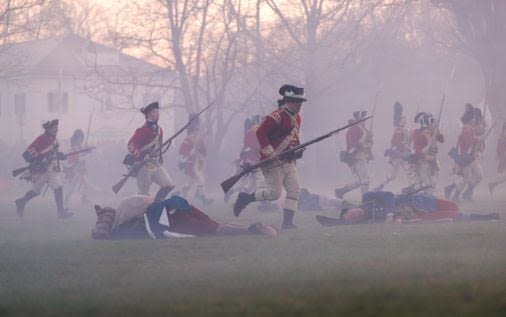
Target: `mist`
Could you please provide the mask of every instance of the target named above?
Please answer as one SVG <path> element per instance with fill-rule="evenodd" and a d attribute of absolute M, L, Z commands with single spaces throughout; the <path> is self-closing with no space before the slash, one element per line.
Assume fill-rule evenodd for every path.
<path fill-rule="evenodd" d="M 505 189 L 498 186 L 494 196 L 488 185 L 498 174 L 497 144 L 506 120 L 506 1 L 455 0 L 427 1 L 391 0 L 262 0 L 240 1 L 223 0 L 133 1 L 8 0 L 0 4 L 0 221 L 0 247 L 14 254 L 12 258 L 3 252 L 1 260 L 13 268 L 23 261 L 36 265 L 72 267 L 63 257 L 68 251 L 74 262 L 82 256 L 65 243 L 72 242 L 91 258 L 89 267 L 77 265 L 80 274 L 97 266 L 116 277 L 120 271 L 113 268 L 115 255 L 125 263 L 133 260 L 150 282 L 131 277 L 127 283 L 135 296 L 154 284 L 157 291 L 169 286 L 171 295 L 180 289 L 173 284 L 187 279 L 189 287 L 182 286 L 178 299 L 187 304 L 185 296 L 200 288 L 205 307 L 235 293 L 241 301 L 265 286 L 281 302 L 289 298 L 282 291 L 294 287 L 295 297 L 315 288 L 317 300 L 333 295 L 333 281 L 346 282 L 346 271 L 363 286 L 378 278 L 388 287 L 399 287 L 381 279 L 390 274 L 417 294 L 416 274 L 426 274 L 423 263 L 430 263 L 430 252 L 435 252 L 433 276 L 447 262 L 465 263 L 456 276 L 470 277 L 472 257 L 480 253 L 490 274 L 483 273 L 486 281 L 501 281 L 505 256 L 491 240 L 504 239 L 504 224 L 436 224 L 391 229 L 375 223 L 371 229 L 359 229 L 365 225 L 322 229 L 314 219 L 316 213 L 339 217 L 343 201 L 317 211 L 297 211 L 294 216 L 298 229 L 269 240 L 250 240 L 246 237 L 221 237 L 171 240 L 148 255 L 151 241 L 93 241 L 90 235 L 97 219 L 96 205 L 116 208 L 123 200 L 140 193 L 137 177 L 130 177 L 117 195 L 110 189 L 130 171 L 123 163 L 133 134 L 145 124 L 147 116 L 140 110 L 154 102 L 158 102 L 164 142 L 180 131 L 163 155 L 162 165 L 174 186 L 170 194 L 181 194 L 220 224 L 234 222 L 246 225 L 263 222 L 280 228 L 286 193 L 273 202 L 274 212 L 258 212 L 256 202 L 248 206 L 240 217 L 234 217 L 233 207 L 241 185 L 229 199 L 219 184 L 240 171 L 241 153 L 245 148 L 245 121 L 257 116 L 264 118 L 277 109 L 281 86 L 288 84 L 303 88 L 306 101 L 301 107 L 300 143 L 305 142 L 348 124 L 357 110 L 373 116 L 365 125 L 373 133 L 372 160 L 367 163 L 370 190 L 384 183 L 393 169 L 384 153 L 390 147 L 394 128 L 394 103 L 401 103 L 410 133 L 421 125 L 413 120 L 420 111 L 433 114 L 446 141 L 438 146 L 437 158 L 440 164 L 434 195 L 443 200 L 445 187 L 457 180 L 454 161 L 447 154 L 456 144 L 463 128 L 462 117 L 467 103 L 482 111 L 488 132 L 480 162 L 483 176 L 472 202 L 458 202 L 459 213 L 498 213 L 502 218 Z M 58 118 L 59 153 L 72 153 L 71 138 L 78 128 L 83 132 L 82 148 L 96 147 L 81 157 L 86 166 L 86 185 L 76 185 L 62 177 L 65 208 L 74 213 L 72 219 L 55 223 L 55 199 L 50 185 L 28 204 L 21 218 L 13 202 L 32 188 L 33 183 L 11 175 L 14 170 L 30 165 L 24 158 L 25 150 L 45 131 L 44 124 Z M 345 131 L 307 147 L 296 164 L 301 186 L 328 202 L 336 200 L 335 190 L 356 179 L 349 166 L 340 161 L 340 152 L 346 149 Z M 202 162 L 202 182 L 192 194 L 185 195 L 190 182 L 184 166 L 183 147 L 190 132 L 181 130 L 195 114 L 210 105 L 198 118 L 200 140 L 205 146 Z M 183 254 L 186 259 L 210 261 L 210 267 L 200 264 L 183 270 L 179 263 L 167 261 L 165 270 L 155 263 L 167 251 L 173 256 Z M 406 244 L 424 240 L 420 255 L 414 247 L 397 263 L 414 264 L 412 272 L 399 264 L 390 269 L 387 264 L 395 261 L 396 247 L 410 249 Z M 399 177 L 383 189 L 397 194 L 410 185 L 410 174 L 402 170 Z M 115 313 L 117 306 L 88 294 L 79 303 L 85 312 L 87 298 L 104 312 Z M 99 274 L 89 281 L 71 281 L 68 289 L 104 288 Z M 21 294 L 39 291 L 44 280 L 24 289 L 14 269 L 13 287 Z M 452 235 L 480 237 L 469 242 L 476 250 L 466 249 L 453 240 Z M 346 194 L 345 201 L 358 207 L 363 197 L 359 189 Z M 429 250 L 432 234 L 453 245 Z M 363 263 L 379 258 L 385 261 L 372 274 Z M 16 251 L 18 247 L 30 250 L 41 257 L 40 262 Z M 10 294 L 6 305 L 17 312 L 19 298 Z M 37 248 L 46 243 L 54 259 L 45 258 Z M 50 294 L 58 294 L 60 280 L 49 286 Z M 482 247 L 499 252 L 496 256 L 482 255 Z M 147 306 L 158 307 L 160 291 Z M 152 184 L 149 195 L 155 196 L 160 186 Z M 48 301 L 57 306 L 62 302 L 48 295 Z M 351 296 L 361 297 L 360 287 L 351 291 Z M 469 287 L 485 285 L 470 279 Z M 61 162 L 63 173 L 69 164 L 68 160 Z M 166 277 L 175 272 L 185 278 Z M 131 267 L 122 268 L 128 273 L 136 274 Z M 349 251 L 352 260 L 343 260 Z M 201 249 L 202 259 L 194 254 Z"/>

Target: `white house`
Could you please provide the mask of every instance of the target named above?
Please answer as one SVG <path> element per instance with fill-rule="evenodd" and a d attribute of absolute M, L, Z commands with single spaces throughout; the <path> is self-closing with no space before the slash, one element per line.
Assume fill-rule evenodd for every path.
<path fill-rule="evenodd" d="M 68 35 L 46 39 L 11 44 L 7 47 L 0 47 L 0 139 L 10 145 L 19 141 L 29 142 L 42 132 L 41 124 L 45 121 L 56 118 L 60 120 L 59 139 L 68 139 L 74 130 L 80 128 L 86 133 L 90 125 L 89 133 L 90 141 L 94 142 L 103 139 L 123 140 L 127 141 L 135 128 L 143 123 L 144 119 L 138 109 L 153 101 L 159 101 L 161 106 L 161 124 L 169 135 L 174 129 L 174 112 L 170 105 L 174 103 L 175 92 L 167 86 L 174 80 L 174 74 L 160 67 L 75 35 Z"/>

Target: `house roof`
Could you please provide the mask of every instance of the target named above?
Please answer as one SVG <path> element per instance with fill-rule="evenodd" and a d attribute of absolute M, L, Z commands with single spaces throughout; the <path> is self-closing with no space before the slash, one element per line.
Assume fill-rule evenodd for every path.
<path fill-rule="evenodd" d="M 145 61 L 123 53 L 113 48 L 108 47 L 73 34 L 61 36 L 23 42 L 6 44 L 0 47 L 0 54 L 3 55 L 1 64 L 15 66 L 16 71 L 16 75 L 36 74 L 41 73 L 47 74 L 52 72 L 77 73 L 87 73 L 90 69 L 102 71 L 113 71 L 115 72 L 126 71 L 149 74 L 158 73 L 163 76 L 167 76 L 170 72 L 163 68 Z"/>

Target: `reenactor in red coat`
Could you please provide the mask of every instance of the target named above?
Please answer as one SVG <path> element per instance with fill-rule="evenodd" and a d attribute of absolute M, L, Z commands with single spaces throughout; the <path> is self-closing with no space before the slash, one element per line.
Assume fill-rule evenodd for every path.
<path fill-rule="evenodd" d="M 445 195 L 447 199 L 451 199 L 458 202 L 462 193 L 462 199 L 467 200 L 471 200 L 474 189 L 481 181 L 483 177 L 480 164 L 478 160 L 481 155 L 483 147 L 483 132 L 479 137 L 478 130 L 476 111 L 466 111 L 460 120 L 463 124 L 454 153 L 450 152 L 450 155 L 455 159 L 454 172 L 458 178 L 454 183 L 445 187 Z"/>
<path fill-rule="evenodd" d="M 261 121 L 261 116 L 254 116 L 254 117 L 245 119 L 244 124 L 243 146 L 238 159 L 234 161 L 236 168 L 236 172 L 240 172 L 243 166 L 248 165 L 252 165 L 258 162 L 261 148 L 256 133 Z M 241 183 L 237 186 L 228 191 L 225 195 L 225 200 L 227 203 L 229 199 L 236 191 L 251 193 L 264 184 L 263 179 L 263 175 L 261 175 L 261 171 L 257 169 L 241 178 Z"/>
<path fill-rule="evenodd" d="M 137 184 L 139 190 L 139 194 L 144 195 L 149 195 L 150 187 L 153 182 L 159 185 L 160 188 L 155 197 L 157 201 L 165 198 L 171 190 L 175 187 L 171 178 L 163 166 L 162 151 L 161 146 L 163 142 L 163 129 L 158 125 L 159 117 L 159 102 L 153 102 L 140 110 L 145 115 L 146 121 L 144 125 L 137 129 L 131 138 L 128 143 L 129 159 L 125 160 L 124 164 L 132 166 L 139 164 L 143 161 L 147 161 L 139 170 L 136 176 Z"/>
<path fill-rule="evenodd" d="M 66 158 L 63 153 L 59 152 L 57 135 L 58 131 L 58 120 L 57 119 L 43 123 L 44 133 L 34 140 L 23 154 L 24 159 L 30 164 L 29 169 L 21 178 L 29 180 L 33 183 L 33 188 L 26 193 L 23 197 L 16 200 L 16 212 L 19 217 L 23 217 L 23 213 L 27 202 L 33 198 L 39 195 L 46 186 L 50 186 L 53 190 L 56 203 L 58 218 L 63 219 L 71 217 L 74 213 L 67 211 L 64 207 L 62 182 L 60 175 L 61 170 L 59 161 Z"/>
<path fill-rule="evenodd" d="M 420 128 L 414 130 L 412 138 L 413 142 L 413 154 L 411 155 L 409 160 L 410 168 L 413 178 L 413 186 L 421 187 L 432 186 L 425 191 L 429 193 L 435 193 L 436 177 L 439 170 L 440 169 L 437 157 L 438 150 L 437 143 L 444 143 L 444 135 L 439 131 L 435 131 L 436 129 L 435 120 L 432 115 L 424 112 L 420 112 L 415 117 L 415 123 L 420 123 Z"/>
<path fill-rule="evenodd" d="M 497 142 L 496 153 L 496 159 L 498 162 L 497 172 L 497 176 L 488 184 L 489 190 L 492 195 L 497 185 L 501 184 L 506 182 L 506 122 L 503 125 L 501 134 Z"/>
<path fill-rule="evenodd" d="M 346 134 L 346 151 L 341 151 L 341 161 L 347 164 L 356 178 L 355 181 L 340 188 L 335 189 L 335 194 L 338 198 L 342 199 L 345 194 L 360 187 L 362 194 L 363 194 L 369 190 L 369 180 L 370 182 L 367 166 L 368 162 L 373 159 L 371 149 L 373 144 L 372 141 L 372 132 L 367 129 L 364 121 L 349 128 Z M 353 113 L 353 120 L 350 120 L 351 122 L 365 118 L 368 112 L 364 111 L 357 111 Z"/>
<path fill-rule="evenodd" d="M 179 152 L 180 157 L 178 166 L 187 178 L 187 183 L 183 186 L 181 195 L 190 199 L 194 196 L 200 199 L 204 205 L 211 204 L 213 200 L 207 197 L 204 190 L 205 179 L 204 174 L 204 162 L 207 151 L 203 138 L 202 132 L 200 128 L 200 122 L 197 117 L 187 129 L 187 136 L 180 145 Z M 194 114 L 190 114 L 190 120 L 196 115 Z"/>
<path fill-rule="evenodd" d="M 64 176 L 64 181 L 66 189 L 65 202 L 67 205 L 74 192 L 78 191 L 81 195 L 81 203 L 89 203 L 88 196 L 89 185 L 87 178 L 87 169 L 85 160 L 83 158 L 87 153 L 81 153 L 68 157 L 63 168 Z M 83 142 L 85 138 L 84 132 L 80 129 L 77 129 L 70 139 L 71 152 L 79 151 L 84 149 Z"/>
<path fill-rule="evenodd" d="M 299 113 L 302 103 L 306 101 L 304 94 L 304 89 L 291 85 L 283 85 L 279 90 L 280 95 L 284 97 L 278 101 L 279 108 L 272 112 L 264 118 L 259 128 L 257 129 L 256 134 L 261 147 L 259 158 L 261 160 L 275 156 L 300 144 L 299 137 L 299 132 L 301 121 Z M 237 217 L 245 207 L 250 203 L 254 201 L 272 201 L 276 200 L 280 197 L 283 187 L 286 192 L 286 198 L 284 204 L 284 209 L 282 227 L 284 229 L 291 229 L 296 227 L 293 223 L 293 219 L 298 203 L 300 188 L 298 171 L 296 165 L 296 159 L 302 157 L 302 150 L 289 157 L 283 157 L 261 168 L 266 184 L 266 188 L 257 190 L 253 193 L 240 192 L 234 206 L 234 213 Z"/>
<path fill-rule="evenodd" d="M 403 113 L 403 107 L 398 101 L 394 105 L 394 117 L 393 122 L 395 128 L 391 140 L 391 147 L 385 151 L 385 156 L 388 157 L 388 161 L 392 166 L 392 172 L 382 184 L 375 189 L 376 192 L 384 189 L 382 188 L 399 177 L 398 176 L 401 169 L 408 172 L 407 165 L 407 161 L 411 153 L 410 148 L 411 138 L 409 130 L 406 127 L 406 119 Z"/>

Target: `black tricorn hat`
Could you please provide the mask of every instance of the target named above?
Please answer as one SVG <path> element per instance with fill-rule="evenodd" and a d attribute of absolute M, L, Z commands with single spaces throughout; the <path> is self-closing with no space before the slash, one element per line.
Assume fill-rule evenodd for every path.
<path fill-rule="evenodd" d="M 159 109 L 159 104 L 158 102 L 154 102 L 140 109 L 141 112 L 145 115 L 146 115 L 151 111 L 155 109 Z"/>
<path fill-rule="evenodd" d="M 284 84 L 279 90 L 279 94 L 284 97 L 283 98 L 282 102 L 288 102 L 301 103 L 307 101 L 307 100 L 304 96 L 304 88 L 297 87 L 293 85 Z"/>
<path fill-rule="evenodd" d="M 81 129 L 77 129 L 73 134 L 70 139 L 71 146 L 72 145 L 78 145 L 83 141 L 85 136 L 83 131 Z"/>
<path fill-rule="evenodd" d="M 467 124 L 468 123 L 474 118 L 474 114 L 473 111 L 467 111 L 469 112 L 465 112 L 463 116 L 461 117 L 461 121 L 463 124 Z"/>
<path fill-rule="evenodd" d="M 55 120 L 48 121 L 44 123 L 43 123 L 42 127 L 45 129 L 48 129 L 55 126 L 58 126 L 59 120 L 57 119 L 53 119 Z"/>
<path fill-rule="evenodd" d="M 399 125 L 400 122 L 403 116 L 403 107 L 397 100 L 394 105 L 394 112 L 393 121 L 395 126 Z"/>
<path fill-rule="evenodd" d="M 416 123 L 420 123 L 420 120 L 422 117 L 427 115 L 428 114 L 424 112 L 420 112 L 416 114 L 414 118 L 414 122 Z"/>
<path fill-rule="evenodd" d="M 364 111 L 357 111 L 353 112 L 353 116 L 354 120 L 359 120 L 365 118 L 367 114 L 367 111 L 363 110 Z"/>

